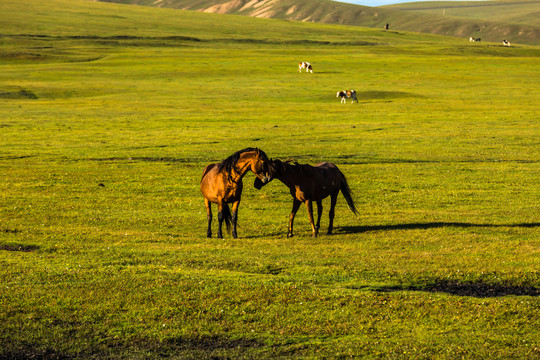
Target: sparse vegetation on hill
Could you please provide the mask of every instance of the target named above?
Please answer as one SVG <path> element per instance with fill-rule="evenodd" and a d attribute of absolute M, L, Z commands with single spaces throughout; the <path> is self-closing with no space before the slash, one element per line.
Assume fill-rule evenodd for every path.
<path fill-rule="evenodd" d="M 472 36 L 480 37 L 486 41 L 499 42 L 505 39 L 511 39 L 513 43 L 540 44 L 540 29 L 539 22 L 540 5 L 539 1 L 521 0 L 466 2 L 460 5 L 444 2 L 416 3 L 374 8 L 326 0 L 165 0 L 158 1 L 149 0 L 99 0 L 109 2 L 181 9 L 218 13 L 282 19 L 298 21 L 348 25 L 381 28 L 387 23 L 391 23 L 391 29 L 428 33 L 465 38 Z"/>
<path fill-rule="evenodd" d="M 398 4 L 385 6 L 384 8 L 405 11 L 429 13 L 435 15 L 469 18 L 477 20 L 488 20 L 503 23 L 528 25 L 537 27 L 540 26 L 540 3 L 536 0 L 508 0 L 504 1 L 496 0 L 488 1 L 434 1 L 417 2 Z"/>

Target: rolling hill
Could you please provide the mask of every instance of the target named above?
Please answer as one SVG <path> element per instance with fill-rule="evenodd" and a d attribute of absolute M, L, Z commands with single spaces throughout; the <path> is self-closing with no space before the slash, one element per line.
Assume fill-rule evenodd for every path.
<path fill-rule="evenodd" d="M 540 26 L 540 2 L 528 0 L 524 1 L 514 0 L 516 1 L 455 1 L 451 2 L 447 1 L 406 3 L 386 6 L 383 8 L 403 11 L 428 13 L 434 15 L 439 15 L 466 18 L 478 20 L 487 19 L 491 21 L 525 25 Z"/>
<path fill-rule="evenodd" d="M 234 14 L 254 17 L 273 18 L 296 21 L 326 23 L 381 28 L 388 22 L 393 29 L 467 38 L 471 36 L 480 37 L 485 41 L 499 42 L 503 39 L 509 39 L 513 43 L 540 44 L 540 27 L 533 12 L 538 12 L 540 5 L 537 1 L 489 1 L 489 6 L 479 6 L 477 2 L 468 2 L 455 8 L 444 2 L 413 3 L 386 7 L 369 7 L 326 0 L 98 0 L 98 1 L 199 11 L 204 12 Z M 510 7 L 514 9 L 508 16 L 504 15 Z M 448 6 L 448 12 L 443 10 Z M 459 8 L 463 11 L 453 11 Z"/>

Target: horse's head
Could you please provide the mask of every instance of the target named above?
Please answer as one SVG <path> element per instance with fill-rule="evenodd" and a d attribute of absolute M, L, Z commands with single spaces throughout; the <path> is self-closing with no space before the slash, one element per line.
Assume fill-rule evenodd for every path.
<path fill-rule="evenodd" d="M 268 183 L 272 178 L 272 173 L 270 160 L 265 153 L 265 152 L 259 149 L 256 149 L 256 153 L 251 164 L 251 170 L 261 182 L 263 184 Z"/>
<path fill-rule="evenodd" d="M 265 185 L 274 179 L 278 174 L 279 166 L 282 162 L 279 160 L 268 159 L 264 166 L 265 166 L 265 170 L 266 178 L 263 178 L 257 177 L 254 182 L 254 187 L 258 190 L 259 190 Z"/>

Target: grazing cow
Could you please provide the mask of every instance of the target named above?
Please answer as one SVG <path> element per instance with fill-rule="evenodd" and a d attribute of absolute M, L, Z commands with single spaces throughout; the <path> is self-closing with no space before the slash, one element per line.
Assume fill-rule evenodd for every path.
<path fill-rule="evenodd" d="M 511 46 L 509 41 L 505 40 L 503 40 L 503 45 L 506 46 L 510 47 Z"/>
<path fill-rule="evenodd" d="M 470 42 L 475 42 L 475 38 L 471 37 L 469 39 Z"/>
<path fill-rule="evenodd" d="M 346 99 L 351 99 L 351 103 L 353 103 L 355 100 L 358 104 L 358 101 L 355 90 L 345 90 L 337 92 L 336 98 L 337 97 L 341 97 L 341 103 L 346 103 Z"/>
<path fill-rule="evenodd" d="M 299 62 L 299 66 L 298 71 L 301 72 L 302 72 L 302 69 L 305 69 L 307 74 L 307 72 L 313 73 L 312 65 L 308 62 Z"/>

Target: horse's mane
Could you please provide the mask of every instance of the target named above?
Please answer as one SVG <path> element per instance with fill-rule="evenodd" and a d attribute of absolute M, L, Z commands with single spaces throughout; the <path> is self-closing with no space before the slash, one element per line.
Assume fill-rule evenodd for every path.
<path fill-rule="evenodd" d="M 218 164 L 218 170 L 220 171 L 224 170 L 228 175 L 230 180 L 232 177 L 232 171 L 234 168 L 237 172 L 236 165 L 240 158 L 241 154 L 252 151 L 259 151 L 259 155 L 264 161 L 268 162 L 269 160 L 266 154 L 261 150 L 257 148 L 253 148 L 249 147 L 236 152 Z"/>
<path fill-rule="evenodd" d="M 301 164 L 296 161 L 298 160 L 292 159 L 288 159 L 284 161 L 283 161 L 279 159 L 272 159 L 271 163 L 275 172 L 279 174 L 283 174 L 284 170 L 285 172 L 288 167 L 289 169 L 293 168 L 297 170 L 302 174 L 307 170 L 312 167 L 311 165 L 307 164 Z"/>
<path fill-rule="evenodd" d="M 231 155 L 218 164 L 218 170 L 224 170 L 227 172 L 231 172 L 234 167 L 240 158 L 241 154 L 245 152 L 251 151 L 255 151 L 258 149 L 254 148 L 246 148 L 244 149 L 236 152 Z"/>

